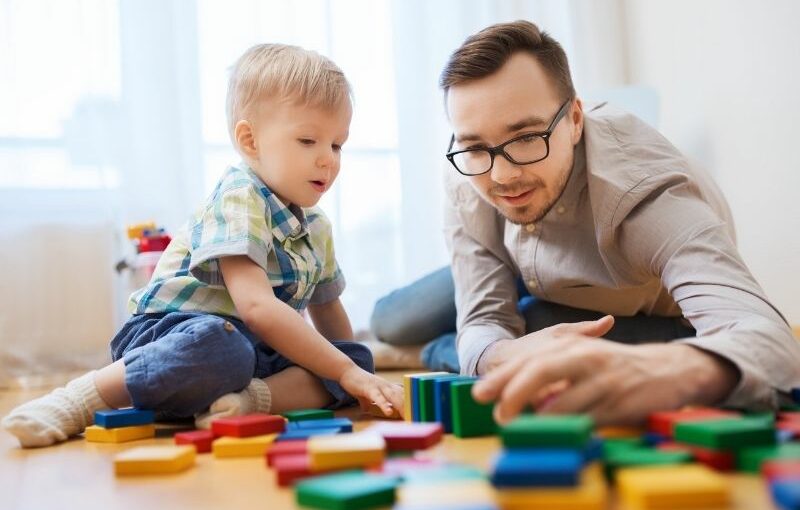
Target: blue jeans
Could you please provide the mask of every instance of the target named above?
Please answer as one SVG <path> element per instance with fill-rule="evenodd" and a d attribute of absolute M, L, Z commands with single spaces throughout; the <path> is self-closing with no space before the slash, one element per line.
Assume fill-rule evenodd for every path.
<path fill-rule="evenodd" d="M 456 333 L 456 316 L 454 284 L 450 268 L 444 267 L 407 286 L 392 292 L 378 301 L 375 306 L 371 318 L 371 330 L 381 340 L 394 346 L 425 344 L 421 354 L 423 363 L 432 370 L 460 371 L 455 343 Z M 626 343 L 639 343 L 656 340 L 669 340 L 694 336 L 696 331 L 683 323 L 680 317 L 662 317 L 639 314 L 631 317 L 615 317 L 615 326 L 603 338 Z M 522 283 L 518 282 L 519 303 L 517 307 L 525 319 L 527 334 L 561 323 L 595 320 L 605 315 L 599 312 L 574 308 L 549 302 L 530 296 Z"/>
<path fill-rule="evenodd" d="M 124 359 L 126 369 L 126 385 L 135 407 L 154 410 L 160 419 L 186 418 L 205 410 L 220 396 L 244 389 L 253 378 L 264 378 L 295 365 L 259 339 L 240 320 L 197 312 L 172 312 L 168 313 L 134 315 L 124 325 L 111 342 L 112 360 Z M 331 342 L 362 368 L 374 373 L 373 359 L 370 350 L 356 342 Z M 333 380 L 320 379 L 332 397 L 331 409 L 353 404 L 355 400 Z"/>

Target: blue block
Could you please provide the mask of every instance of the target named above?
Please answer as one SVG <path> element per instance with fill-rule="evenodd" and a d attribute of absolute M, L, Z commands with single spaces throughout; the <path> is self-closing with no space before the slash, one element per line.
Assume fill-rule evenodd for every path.
<path fill-rule="evenodd" d="M 304 420 L 287 423 L 287 430 L 304 429 L 315 429 L 338 428 L 345 432 L 352 432 L 353 426 L 351 419 L 340 417 L 338 418 L 331 418 L 308 420 Z"/>
<path fill-rule="evenodd" d="M 154 413 L 153 411 L 130 408 L 128 409 L 106 410 L 95 411 L 95 424 L 106 429 L 150 424 L 154 422 Z"/>
<path fill-rule="evenodd" d="M 782 510 L 800 510 L 800 480 L 788 478 L 777 479 L 771 483 L 771 492 L 776 505 Z"/>
<path fill-rule="evenodd" d="M 793 438 L 795 432 L 788 430 L 784 430 L 776 429 L 775 433 L 776 435 L 776 443 L 781 444 L 790 442 Z"/>
<path fill-rule="evenodd" d="M 491 478 L 492 484 L 496 487 L 510 487 L 577 486 L 584 462 L 584 455 L 582 451 L 569 449 L 514 449 L 504 451 L 496 458 Z"/>
<path fill-rule="evenodd" d="M 791 396 L 795 403 L 800 403 L 800 387 L 796 388 L 791 389 Z"/>
<path fill-rule="evenodd" d="M 451 377 L 445 377 L 435 380 L 434 385 L 434 393 L 435 421 L 441 423 L 445 433 L 452 433 L 452 417 L 450 399 L 450 384 L 454 381 L 476 379 L 473 377 L 456 375 Z"/>
<path fill-rule="evenodd" d="M 596 437 L 592 437 L 587 443 L 584 449 L 584 459 L 585 463 L 590 463 L 596 460 L 599 460 L 603 458 L 603 446 L 604 442 L 602 438 Z"/>
<path fill-rule="evenodd" d="M 642 438 L 645 444 L 649 446 L 655 446 L 662 443 L 666 442 L 670 440 L 668 437 L 658 433 L 652 432 L 648 432 L 644 434 L 643 433 Z"/>
<path fill-rule="evenodd" d="M 288 430 L 277 437 L 275 441 L 300 440 L 307 439 L 314 436 L 325 435 L 332 435 L 345 432 L 339 427 L 331 427 L 327 428 L 296 428 Z"/>

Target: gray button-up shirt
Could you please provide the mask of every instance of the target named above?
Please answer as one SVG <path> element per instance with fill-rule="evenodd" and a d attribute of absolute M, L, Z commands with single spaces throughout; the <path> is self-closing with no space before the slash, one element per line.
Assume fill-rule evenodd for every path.
<path fill-rule="evenodd" d="M 493 341 L 525 335 L 525 322 L 517 310 L 516 279 L 521 278 L 532 296 L 559 304 L 621 316 L 640 314 L 685 317 L 697 331 L 697 337 L 677 340 L 715 353 L 733 362 L 741 372 L 741 381 L 723 405 L 762 409 L 776 407 L 783 393 L 800 384 L 800 347 L 782 315 L 769 302 L 737 252 L 732 217 L 718 187 L 707 174 L 689 165 L 685 157 L 653 128 L 631 115 L 604 105 L 586 113 L 582 141 L 575 146 L 573 167 L 563 194 L 545 216 L 534 225 L 516 225 L 507 221 L 495 208 L 480 197 L 467 179 L 450 168 L 446 173 L 445 233 L 452 260 L 458 315 L 458 349 L 462 372 L 475 375 L 480 356 Z"/>

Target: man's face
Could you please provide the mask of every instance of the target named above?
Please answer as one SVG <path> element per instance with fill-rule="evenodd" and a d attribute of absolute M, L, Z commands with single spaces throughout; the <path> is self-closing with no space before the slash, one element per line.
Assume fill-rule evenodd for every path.
<path fill-rule="evenodd" d="M 517 136 L 545 131 L 563 103 L 551 81 L 537 60 L 528 53 L 521 52 L 512 56 L 500 70 L 490 76 L 450 87 L 447 98 L 447 109 L 455 137 L 455 143 L 452 150 L 493 147 Z M 516 223 L 528 223 L 537 221 L 543 217 L 557 200 L 564 188 L 572 166 L 574 145 L 580 140 L 583 119 L 579 100 L 575 100 L 564 118 L 557 124 L 549 141 L 550 149 L 547 159 L 526 165 L 515 165 L 500 155 L 495 156 L 492 171 L 469 178 L 475 189 L 510 221 Z"/>

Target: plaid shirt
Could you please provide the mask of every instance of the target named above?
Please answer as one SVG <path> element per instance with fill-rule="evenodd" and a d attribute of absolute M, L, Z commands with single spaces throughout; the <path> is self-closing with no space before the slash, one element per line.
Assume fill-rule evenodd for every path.
<path fill-rule="evenodd" d="M 148 285 L 132 294 L 129 301 L 129 312 L 136 314 L 182 311 L 200 311 L 214 314 L 239 317 L 231 297 L 225 286 L 219 264 L 220 256 L 246 255 L 266 272 L 276 297 L 300 312 L 310 303 L 319 304 L 336 299 L 343 291 L 345 282 L 334 255 L 330 223 L 319 208 L 302 209 L 294 205 L 287 208 L 244 162 L 227 169 L 204 206 L 180 229 L 161 257 Z"/>

